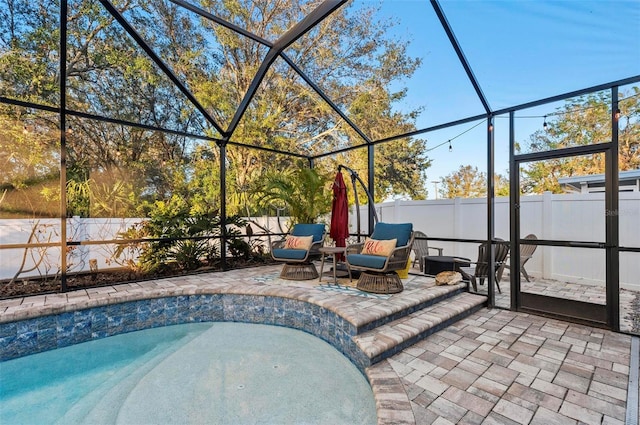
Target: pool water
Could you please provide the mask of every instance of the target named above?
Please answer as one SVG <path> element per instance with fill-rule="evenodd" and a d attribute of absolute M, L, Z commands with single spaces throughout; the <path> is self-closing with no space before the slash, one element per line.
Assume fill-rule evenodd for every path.
<path fill-rule="evenodd" d="M 376 424 L 376 415 L 373 394 L 365 378 L 351 362 L 326 342 L 302 331 L 274 326 L 225 322 L 221 323 L 196 323 L 157 328 L 124 334 L 28 356 L 0 363 L 0 424 L 265 424 Z"/>

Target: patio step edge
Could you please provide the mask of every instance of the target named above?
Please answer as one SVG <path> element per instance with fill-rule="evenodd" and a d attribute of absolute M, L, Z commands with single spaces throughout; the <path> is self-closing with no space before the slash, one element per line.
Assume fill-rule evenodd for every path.
<path fill-rule="evenodd" d="M 467 283 L 461 283 L 456 285 L 450 286 L 432 287 L 438 289 L 438 292 L 431 291 L 421 294 L 421 297 L 417 297 L 416 301 L 390 314 L 386 314 L 365 324 L 358 326 L 357 333 L 359 335 L 387 324 L 422 310 L 463 293 L 468 293 Z"/>
<path fill-rule="evenodd" d="M 393 355 L 414 344 L 436 332 L 462 319 L 486 306 L 488 300 L 485 296 L 464 292 L 417 311 L 368 331 L 354 336 L 353 341 L 369 360 L 372 365 Z"/>

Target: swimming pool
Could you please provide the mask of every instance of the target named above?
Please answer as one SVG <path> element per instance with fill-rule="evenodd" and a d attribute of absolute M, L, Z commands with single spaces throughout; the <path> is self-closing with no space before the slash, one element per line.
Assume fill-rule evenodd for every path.
<path fill-rule="evenodd" d="M 275 326 L 226 322 L 175 325 L 118 335 L 15 359 L 0 363 L 1 382 L 0 387 L 0 423 L 97 423 L 151 423 L 282 424 L 289 423 L 372 424 L 376 422 L 375 404 L 370 386 L 357 368 L 331 345 L 302 331 Z"/>

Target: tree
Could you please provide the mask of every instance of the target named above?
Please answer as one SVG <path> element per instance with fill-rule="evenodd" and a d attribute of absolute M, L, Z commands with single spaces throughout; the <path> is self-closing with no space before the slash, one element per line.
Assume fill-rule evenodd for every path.
<path fill-rule="evenodd" d="M 193 107 L 180 100 L 173 85 L 133 42 L 105 9 L 89 0 L 70 3 L 68 24 L 67 81 L 67 108 L 123 120 L 184 130 L 189 129 Z M 124 194 L 129 204 L 125 209 L 130 213 L 134 210 L 138 199 L 171 193 L 170 185 L 175 179 L 166 172 L 183 163 L 186 138 L 68 116 L 68 128 L 74 128 L 67 135 L 67 179 L 73 183 L 68 188 L 92 185 L 92 192 L 122 190 L 124 183 L 132 188 Z M 59 99 L 57 60 L 59 40 L 57 3 L 42 0 L 30 2 L 17 0 L 0 0 L 0 92 L 3 96 L 57 106 Z M 59 129 L 56 115 L 16 107 L 12 110 L 2 109 L 0 122 L 18 121 L 14 128 L 25 128 L 26 140 L 32 142 L 36 134 L 52 133 L 50 155 L 58 161 L 52 166 L 47 163 L 37 164 L 40 174 L 47 168 L 54 170 L 48 178 L 59 179 Z M 145 2 L 122 2 L 120 8 L 134 23 L 148 29 L 158 27 L 149 23 L 150 16 L 143 10 Z M 5 145 L 18 163 L 32 162 L 33 152 L 20 150 L 21 137 L 11 137 Z M 3 176 L 13 193 L 21 183 L 20 169 L 3 168 Z M 46 199 L 59 199 L 59 182 L 44 188 Z M 80 205 L 90 200 L 75 199 Z M 185 28 L 186 38 L 193 34 Z M 84 210 L 96 213 L 96 207 Z M 29 191 L 31 197 L 37 196 L 37 192 Z M 179 165 L 168 167 L 167 162 Z M 34 205 L 42 202 L 34 198 Z M 155 5 L 161 9 L 160 1 Z M 45 146 L 42 142 L 37 148 Z"/>
<path fill-rule="evenodd" d="M 88 0 L 79 0 L 70 4 L 68 24 L 67 105 L 70 109 L 138 123 L 222 137 L 101 5 Z M 405 97 L 405 89 L 390 90 L 412 74 L 421 62 L 407 54 L 407 42 L 392 38 L 389 31 L 395 23 L 377 20 L 373 7 L 353 14 L 347 4 L 286 49 L 286 56 L 309 76 L 372 140 L 414 130 L 418 110 L 399 114 L 393 107 Z M 213 198 L 219 191 L 218 165 L 220 149 L 214 144 L 180 136 L 69 116 L 74 131 L 67 144 L 68 177 L 78 183 L 119 179 L 132 183 L 128 199 L 167 199 L 173 194 L 196 187 L 199 191 L 197 210 L 216 209 Z M 266 53 L 267 47 L 170 2 L 134 0 L 113 3 L 141 36 L 164 61 L 223 130 L 229 125 Z M 289 64 L 279 58 L 272 65 L 230 139 L 234 142 L 312 155 L 361 143 L 361 139 L 302 79 Z M 57 82 L 58 12 L 55 1 L 0 0 L 0 95 L 57 106 L 59 95 Z M 202 8 L 265 39 L 274 41 L 317 6 L 317 1 L 214 0 L 200 2 Z M 426 195 L 420 182 L 429 163 L 422 140 L 407 138 L 376 147 L 376 200 L 382 200 L 390 194 L 407 194 L 418 199 Z M 264 177 L 263 173 L 272 167 L 282 170 L 295 166 L 295 159 L 261 150 L 227 146 L 228 192 L 233 197 Z M 366 164 L 366 149 L 347 152 L 342 156 L 349 164 Z M 243 203 L 232 198 L 227 212 L 237 213 Z M 205 149 L 208 153 L 208 166 L 196 153 Z M 55 114 L 50 116 L 50 129 L 58 132 Z"/>
<path fill-rule="evenodd" d="M 548 121 L 546 130 L 540 130 L 534 133 L 520 151 L 529 152 L 545 151 L 576 146 L 590 145 L 611 141 L 611 113 L 610 108 L 611 100 L 609 91 L 580 97 L 573 101 L 569 101 L 552 115 L 557 119 Z M 563 177 L 598 174 L 605 172 L 604 154 L 590 154 L 528 163 L 523 169 L 522 185 L 524 193 L 563 192 L 557 179 Z M 619 153 L 618 162 L 620 171 L 636 169 L 640 168 L 640 89 L 634 86 L 630 93 L 621 93 L 619 103 L 621 114 L 619 125 Z"/>
<path fill-rule="evenodd" d="M 441 186 L 439 190 L 440 194 L 443 198 L 453 198 L 457 197 L 466 198 L 474 198 L 486 196 L 486 179 L 485 174 L 479 171 L 477 167 L 472 167 L 470 164 L 465 166 L 461 165 L 457 171 L 453 172 L 446 176 L 441 178 Z"/>
<path fill-rule="evenodd" d="M 408 57 L 405 42 L 394 41 L 386 34 L 392 23 L 375 21 L 373 8 L 359 14 L 350 14 L 346 5 L 286 50 L 287 56 L 295 63 L 373 140 L 394 134 L 415 130 L 413 123 L 418 111 L 402 114 L 393 112 L 393 105 L 404 98 L 405 91 L 389 92 L 391 84 L 411 75 L 420 64 L 419 60 Z M 267 74 L 232 139 L 251 145 L 273 147 L 286 151 L 320 153 L 348 146 L 359 142 L 360 137 L 312 90 L 288 64 L 278 59 Z M 221 72 L 197 94 L 212 107 L 214 115 L 225 122 L 233 111 L 231 106 L 239 104 L 262 60 L 262 54 L 254 42 L 224 28 L 205 22 L 219 40 L 224 60 L 217 65 Z M 251 28 L 257 35 L 270 40 L 278 38 L 284 28 L 289 28 L 317 6 L 316 2 L 305 3 L 294 0 L 280 2 L 256 1 L 239 1 L 232 3 L 210 1 L 203 4 L 221 17 L 243 28 Z M 430 165 L 424 153 L 424 143 L 419 140 L 406 139 L 381 147 L 376 157 L 376 167 L 384 171 L 376 177 L 376 200 L 382 200 L 390 193 L 407 193 L 419 198 L 426 194 L 420 182 L 423 170 Z M 238 187 L 248 187 L 255 177 L 264 178 L 256 170 L 266 169 L 265 164 L 279 163 L 283 169 L 292 165 L 292 160 L 256 150 L 235 149 L 228 151 L 227 158 L 235 170 Z M 366 148 L 342 155 L 347 164 L 366 163 Z M 329 161 L 325 172 L 336 169 L 336 164 Z M 403 164 L 400 170 L 395 164 Z"/>
<path fill-rule="evenodd" d="M 470 165 L 461 165 L 458 170 L 440 179 L 440 183 L 441 187 L 438 191 L 441 197 L 446 198 L 473 198 L 486 197 L 487 191 L 487 178 L 485 172 L 480 172 L 477 167 L 473 167 Z M 508 196 L 509 192 L 509 183 L 507 178 L 497 173 L 494 178 L 494 191 L 496 196 Z"/>
<path fill-rule="evenodd" d="M 320 174 L 314 169 L 301 167 L 292 172 L 272 171 L 258 188 L 261 203 L 266 207 L 274 203 L 286 207 L 293 224 L 300 223 L 315 223 L 320 216 L 330 211 L 332 198 L 329 194 L 329 178 L 325 175 Z"/>
<path fill-rule="evenodd" d="M 59 215 L 59 203 L 51 203 L 39 198 L 39 191 L 59 187 L 59 171 L 60 161 L 58 149 L 57 131 L 51 131 L 47 122 L 36 114 L 24 114 L 17 108 L 1 105 L 0 110 L 0 193 L 4 199 L 0 207 L 0 214 L 19 217 L 27 217 L 38 216 L 42 217 Z"/>
<path fill-rule="evenodd" d="M 505 196 L 503 197 L 509 196 L 510 192 L 510 186 L 509 179 L 503 175 L 497 173 L 494 177 L 494 191 L 496 196 Z"/>

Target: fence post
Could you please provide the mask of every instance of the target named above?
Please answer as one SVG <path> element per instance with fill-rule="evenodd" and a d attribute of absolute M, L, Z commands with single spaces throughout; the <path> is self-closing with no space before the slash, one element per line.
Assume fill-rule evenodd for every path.
<path fill-rule="evenodd" d="M 552 194 L 550 191 L 545 191 L 542 196 L 542 239 L 553 239 L 553 235 L 554 231 L 553 227 Z M 549 279 L 553 278 L 553 260 L 554 256 L 552 251 L 554 247 L 544 247 L 543 251 L 544 255 L 542 257 L 542 278 Z"/>
<path fill-rule="evenodd" d="M 83 218 L 79 216 L 74 216 L 69 219 L 68 231 L 67 240 L 70 240 L 74 242 L 80 242 L 88 240 L 89 236 L 87 218 Z M 86 270 L 87 262 L 89 255 L 89 247 L 85 245 L 81 245 L 79 246 L 74 246 L 70 252 L 66 271 L 76 271 L 80 272 Z M 66 255 L 64 252 L 62 255 Z"/>
<path fill-rule="evenodd" d="M 462 199 L 459 197 L 455 197 L 453 201 L 452 209 L 453 208 L 452 214 L 454 222 L 454 226 L 453 231 L 454 233 L 453 238 L 460 238 L 463 233 L 464 229 L 463 224 L 462 203 Z M 455 241 L 454 246 L 454 256 L 459 256 L 459 243 Z"/>
<path fill-rule="evenodd" d="M 400 222 L 400 201 L 399 199 L 395 199 L 394 201 L 393 212 L 393 218 L 394 216 L 393 222 L 398 223 Z"/>

